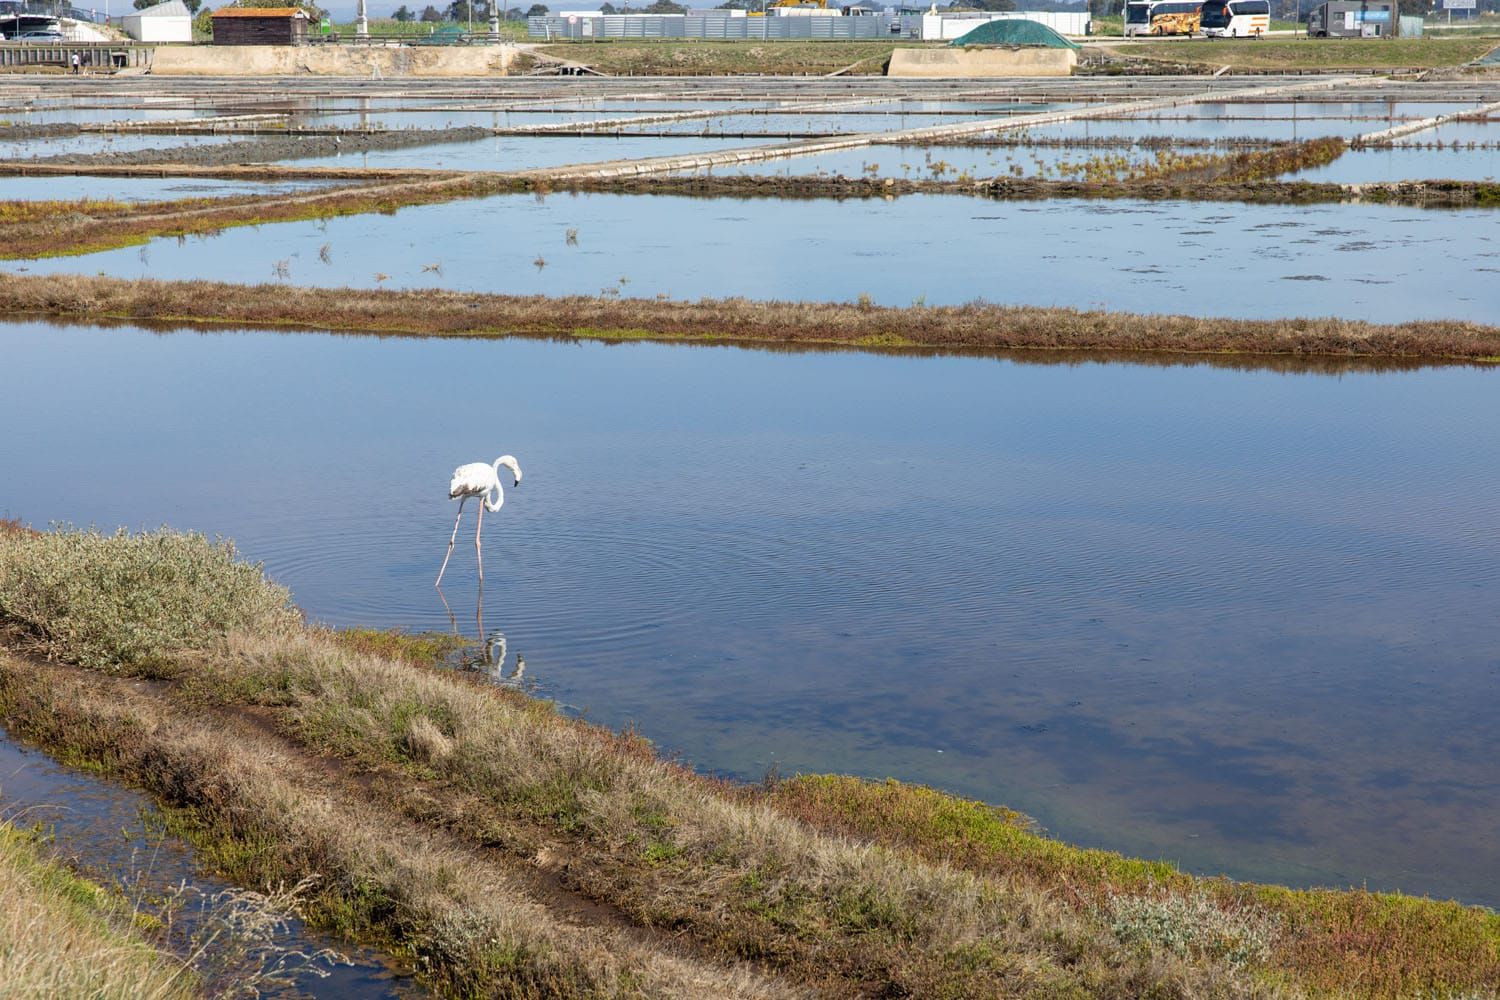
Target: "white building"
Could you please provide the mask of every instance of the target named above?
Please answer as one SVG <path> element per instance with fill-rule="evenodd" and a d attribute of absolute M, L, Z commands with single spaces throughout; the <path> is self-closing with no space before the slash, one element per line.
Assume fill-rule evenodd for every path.
<path fill-rule="evenodd" d="M 1004 19 L 1024 19 L 1042 23 L 1064 35 L 1083 36 L 1090 33 L 1091 19 L 1089 13 L 1042 12 L 1038 11 L 936 13 L 935 6 L 932 11 L 922 16 L 922 40 L 953 40 L 961 37 L 980 25 L 989 21 Z"/>
<path fill-rule="evenodd" d="M 126 15 L 121 18 L 121 26 L 132 39 L 145 42 L 192 42 L 192 14 L 181 0 L 167 0 L 152 6 Z"/>

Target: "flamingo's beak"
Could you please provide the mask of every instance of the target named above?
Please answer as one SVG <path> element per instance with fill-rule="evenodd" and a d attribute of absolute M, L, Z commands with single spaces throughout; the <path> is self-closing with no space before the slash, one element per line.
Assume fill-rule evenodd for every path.
<path fill-rule="evenodd" d="M 520 482 L 520 479 L 516 479 L 513 484 L 513 487 L 518 487 Z"/>

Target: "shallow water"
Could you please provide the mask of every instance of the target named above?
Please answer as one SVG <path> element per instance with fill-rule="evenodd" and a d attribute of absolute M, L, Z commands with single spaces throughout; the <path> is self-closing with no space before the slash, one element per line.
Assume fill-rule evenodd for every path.
<path fill-rule="evenodd" d="M 599 110 L 585 109 L 566 111 L 550 111 L 532 110 L 525 113 L 489 110 L 455 111 L 444 108 L 430 111 L 395 110 L 373 110 L 354 112 L 321 113 L 298 116 L 296 125 L 351 128 L 428 129 L 463 127 L 499 128 L 514 127 L 526 128 L 618 118 L 625 119 L 635 115 L 622 112 L 607 113 Z M 646 108 L 641 114 L 669 113 Z"/>
<path fill-rule="evenodd" d="M 1289 174 L 1283 179 L 1341 183 L 1357 183 L 1422 179 L 1483 180 L 1500 177 L 1500 148 L 1469 150 L 1394 147 L 1376 148 L 1348 152 L 1330 164 Z M 1500 129 L 1495 137 L 1500 140 Z"/>
<path fill-rule="evenodd" d="M 1272 140 L 1304 140 L 1332 136 L 1349 138 L 1400 123 L 1383 120 L 1357 120 L 1344 117 L 1302 117 L 1279 120 L 1257 120 L 1249 118 L 1190 117 L 1185 119 L 1162 116 L 1145 116 L 1134 118 L 1114 118 L 1088 121 L 1084 120 L 1032 127 L 1025 134 L 1045 138 L 1102 137 L 1136 139 L 1166 135 L 1198 139 L 1241 138 Z"/>
<path fill-rule="evenodd" d="M 148 796 L 60 764 L 43 754 L 20 747 L 0 728 L 0 816 L 25 829 L 39 824 L 51 835 L 50 851 L 97 881 L 119 887 L 131 902 L 151 913 L 151 900 L 184 883 L 208 897 L 230 887 L 230 883 L 202 871 L 189 844 L 161 832 L 162 822 Z M 309 973 L 300 976 L 293 996 L 361 1000 L 425 997 L 408 975 L 384 964 L 378 953 L 327 939 L 294 920 L 277 943 L 284 950 L 312 953 L 326 947 L 342 953 L 350 962 L 329 967 L 326 978 Z M 176 918 L 192 928 L 199 917 L 197 900 L 191 896 Z"/>
<path fill-rule="evenodd" d="M 195 118 L 215 115 L 215 111 L 211 109 L 100 108 L 72 107 L 53 108 L 45 107 L 34 109 L 22 106 L 0 110 L 0 119 L 11 125 L 31 125 L 57 123 L 102 123 L 148 121 L 164 123 L 174 121 L 188 122 Z"/>
<path fill-rule="evenodd" d="M 502 629 L 539 692 L 610 726 L 638 722 L 644 734 L 702 768 L 756 780 L 768 769 L 847 772 L 920 781 L 1026 810 L 1063 838 L 1234 875 L 1302 884 L 1364 884 L 1500 904 L 1500 803 L 1492 793 L 1500 735 L 1492 724 L 1500 682 L 1494 611 L 1500 588 L 1500 371 L 1459 368 L 1319 374 L 1182 365 L 1113 364 L 553 342 L 386 339 L 233 332 L 204 334 L 13 324 L 0 327 L 0 349 L 20 378 L 0 398 L 0 463 L 0 515 L 135 527 L 169 524 L 232 536 L 319 621 L 447 629 L 451 622 L 432 584 L 455 513 L 443 494 L 453 465 L 514 452 L 526 479 L 486 521 L 486 628 Z M 473 509 L 468 510 L 444 588 L 460 629 L 474 630 Z"/>
<path fill-rule="evenodd" d="M 1155 162 L 1155 149 L 1036 146 L 915 146 L 877 145 L 804 156 L 716 166 L 683 173 L 705 176 L 781 176 L 794 177 L 821 174 L 855 177 L 865 175 L 906 179 L 954 179 L 961 175 L 983 178 L 999 176 L 1059 177 L 1058 164 L 1081 164 L 1097 157 L 1122 158 L 1133 164 Z M 1020 167 L 1021 173 L 1015 174 L 1012 167 Z M 1219 151 L 1191 150 L 1195 153 Z"/>
<path fill-rule="evenodd" d="M 226 230 L 215 238 L 159 239 L 150 244 L 76 258 L 0 263 L 41 273 L 100 271 L 121 277 L 192 278 L 258 282 L 270 279 L 284 260 L 292 283 L 320 286 L 440 287 L 493 292 L 687 297 L 743 295 L 758 299 L 855 300 L 863 294 L 888 305 L 962 303 L 978 297 L 997 302 L 1246 317 L 1337 315 L 1379 321 L 1451 318 L 1493 322 L 1500 313 L 1500 260 L 1500 230 L 1494 210 L 1437 211 L 1364 205 L 1273 206 L 1123 201 L 997 202 L 947 195 L 858 200 L 703 199 L 617 195 L 508 196 L 405 209 L 396 213 Z"/>
<path fill-rule="evenodd" d="M 204 197 L 225 197 L 255 195 L 274 195 L 317 188 L 327 183 L 318 181 L 290 181 L 267 183 L 184 177 L 150 178 L 118 178 L 62 176 L 0 176 L 0 200 L 63 200 L 96 199 L 132 202 Z"/>
<path fill-rule="evenodd" d="M 655 156 L 666 156 L 745 147 L 746 140 L 691 136 L 659 138 L 601 134 L 581 136 L 498 136 L 467 142 L 346 153 L 330 157 L 302 158 L 286 162 L 300 166 L 321 166 L 401 168 L 436 168 L 509 171 Z"/>
<path fill-rule="evenodd" d="M 0 142 L 0 160 L 25 159 L 62 155 L 91 154 L 196 145 L 220 144 L 245 138 L 237 135 L 187 133 L 170 135 L 117 133 L 86 133 L 75 136 L 42 138 L 10 142 Z"/>

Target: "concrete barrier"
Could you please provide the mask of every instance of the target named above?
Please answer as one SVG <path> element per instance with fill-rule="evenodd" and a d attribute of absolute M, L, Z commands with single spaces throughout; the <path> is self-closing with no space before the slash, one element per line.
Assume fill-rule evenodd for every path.
<path fill-rule="evenodd" d="M 891 77 L 928 78 L 980 78 L 1069 76 L 1077 62 L 1077 53 L 1074 49 L 1035 47 L 1003 48 L 945 48 L 897 49 L 892 54 L 887 73 Z"/>
<path fill-rule="evenodd" d="M 158 76 L 291 76 L 302 75 L 363 77 L 464 77 L 506 75 L 519 48 L 511 45 L 438 47 L 380 46 L 196 46 L 159 46 L 155 52 L 150 72 Z"/>

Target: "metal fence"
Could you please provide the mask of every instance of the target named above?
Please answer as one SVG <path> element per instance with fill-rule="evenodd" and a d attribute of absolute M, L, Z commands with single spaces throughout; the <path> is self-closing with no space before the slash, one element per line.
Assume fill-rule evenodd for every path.
<path fill-rule="evenodd" d="M 96 9 L 85 9 L 50 0 L 0 0 L 0 18 L 7 18 L 25 16 L 36 16 L 65 18 L 96 23 L 104 23 L 106 19 L 104 12 Z"/>
<path fill-rule="evenodd" d="M 154 46 L 129 43 L 32 43 L 0 42 L 0 68 L 46 66 L 70 67 L 72 54 L 77 53 L 80 58 L 80 70 L 88 72 L 104 69 L 119 69 L 150 66 Z"/>
<path fill-rule="evenodd" d="M 856 16 L 778 16 L 756 17 L 643 15 L 561 16 L 532 17 L 527 19 L 529 37 L 536 39 L 563 40 L 658 39 L 735 40 L 878 40 L 901 36 L 903 27 L 901 17 L 881 14 Z"/>

